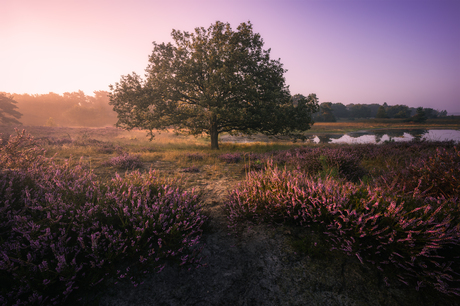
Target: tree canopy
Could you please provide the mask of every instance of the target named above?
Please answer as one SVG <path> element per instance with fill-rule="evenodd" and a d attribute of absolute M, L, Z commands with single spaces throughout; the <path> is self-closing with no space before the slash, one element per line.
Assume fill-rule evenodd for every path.
<path fill-rule="evenodd" d="M 3 124 L 13 124 L 22 125 L 20 124 L 22 123 L 17 120 L 18 119 L 23 115 L 15 109 L 19 108 L 15 105 L 18 103 L 14 100 L 12 96 L 8 96 L 4 93 L 0 93 L 0 123 Z"/>
<path fill-rule="evenodd" d="M 300 139 L 305 139 L 301 132 L 311 128 L 312 122 L 311 114 L 317 111 L 318 105 L 316 95 L 291 97 L 283 75 L 286 71 L 279 60 L 270 59 L 270 49 L 263 50 L 263 41 L 259 34 L 254 33 L 251 22 L 241 23 L 234 32 L 228 23 L 217 22 L 206 29 L 197 27 L 193 33 L 172 30 L 173 43 L 153 43 L 154 47 L 149 62 L 144 79 L 135 73 L 121 77 L 120 81 L 111 86 L 110 103 L 118 114 L 117 126 L 127 129 L 139 128 L 148 130 L 153 139 L 153 130 L 162 130 L 173 127 L 176 131 L 195 135 L 210 134 L 212 149 L 218 149 L 218 135 L 223 132 L 234 134 L 246 134 L 261 133 L 274 136 L 282 135 Z"/>

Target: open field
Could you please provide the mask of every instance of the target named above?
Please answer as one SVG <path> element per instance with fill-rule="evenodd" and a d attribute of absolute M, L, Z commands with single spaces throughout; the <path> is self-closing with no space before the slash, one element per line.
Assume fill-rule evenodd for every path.
<path fill-rule="evenodd" d="M 460 152 L 453 142 L 435 142 L 390 143 L 379 145 L 330 145 L 287 142 L 222 143 L 220 151 L 209 150 L 209 140 L 166 133 L 158 134 L 151 143 L 142 131 L 122 131 L 114 128 L 86 129 L 31 127 L 27 130 L 35 137 L 37 146 L 27 147 L 28 138 L 24 136 L 19 147 L 4 143 L 1 149 L 0 192 L 2 196 L 0 230 L 3 254 L 0 258 L 1 302 L 12 306 L 20 297 L 28 305 L 40 304 L 40 300 L 74 301 L 76 305 L 182 305 L 189 304 L 212 305 L 248 304 L 273 305 L 458 305 L 460 258 L 460 214 L 458 198 L 460 191 Z M 366 129 L 364 123 L 350 122 L 350 129 Z M 324 124 L 325 131 L 335 125 Z"/>

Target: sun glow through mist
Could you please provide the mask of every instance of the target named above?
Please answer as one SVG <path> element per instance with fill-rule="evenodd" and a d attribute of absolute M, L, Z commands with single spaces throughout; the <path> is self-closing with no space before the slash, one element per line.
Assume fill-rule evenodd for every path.
<path fill-rule="evenodd" d="M 450 112 L 460 112 L 460 90 L 458 86 L 460 76 L 460 1 L 378 1 L 366 2 L 354 1 L 251 1 L 234 1 L 230 3 L 210 1 L 132 1 L 128 3 L 108 1 L 19 1 L 7 0 L 4 6 L 6 14 L 0 21 L 0 33 L 2 38 L 0 92 L 42 94 L 50 92 L 61 93 L 81 90 L 90 95 L 96 90 L 109 90 L 109 85 L 119 81 L 121 76 L 134 72 L 143 75 L 152 49 L 152 42 L 169 42 L 171 30 L 193 31 L 195 27 L 207 27 L 217 20 L 230 23 L 234 29 L 242 22 L 250 20 L 254 25 L 254 30 L 262 35 L 266 48 L 272 48 L 272 58 L 279 58 L 287 70 L 286 81 L 293 94 L 316 92 L 321 102 L 405 104 L 414 107 L 420 106 L 446 109 Z"/>

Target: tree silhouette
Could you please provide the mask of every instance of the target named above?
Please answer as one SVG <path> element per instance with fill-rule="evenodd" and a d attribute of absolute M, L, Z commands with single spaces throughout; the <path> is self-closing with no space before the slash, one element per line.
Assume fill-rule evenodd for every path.
<path fill-rule="evenodd" d="M 15 105 L 18 103 L 14 100 L 12 96 L 8 96 L 4 93 L 0 93 L 0 123 L 8 125 L 11 124 L 22 125 L 20 124 L 22 123 L 17 120 L 18 119 L 23 115 L 20 113 L 15 109 L 19 108 Z"/>
<path fill-rule="evenodd" d="M 234 134 L 248 134 L 261 133 L 274 136 L 278 135 L 289 136 L 295 139 L 307 139 L 301 132 L 310 128 L 312 123 L 311 114 L 317 110 L 317 97 L 313 94 L 302 98 L 294 105 L 283 75 L 285 70 L 279 60 L 270 60 L 270 49 L 263 50 L 263 41 L 258 33 L 253 33 L 252 23 L 241 23 L 234 32 L 229 24 L 218 21 L 207 29 L 197 27 L 193 33 L 172 30 L 173 43 L 154 44 L 154 49 L 150 57 L 145 80 L 135 74 L 123 76 L 120 82 L 111 87 L 111 104 L 118 115 L 117 126 L 127 129 L 140 128 L 148 130 L 153 139 L 153 131 L 174 127 L 176 131 L 194 135 L 210 134 L 212 149 L 218 149 L 218 135 L 223 132 Z"/>

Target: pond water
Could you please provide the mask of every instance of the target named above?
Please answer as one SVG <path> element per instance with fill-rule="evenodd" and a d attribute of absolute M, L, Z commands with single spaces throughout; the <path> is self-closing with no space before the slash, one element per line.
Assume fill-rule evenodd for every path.
<path fill-rule="evenodd" d="M 389 129 L 387 130 L 371 130 L 352 132 L 344 134 L 331 134 L 311 135 L 307 141 L 317 143 L 338 143 L 359 144 L 372 143 L 376 144 L 383 143 L 387 141 L 410 141 L 414 139 L 433 141 L 447 141 L 452 140 L 458 143 L 460 142 L 460 130 L 444 129 L 445 130 L 435 129 Z M 267 142 L 276 141 L 275 139 L 262 135 L 257 135 L 249 137 L 222 135 L 219 141 L 226 142 L 248 143 L 255 142 Z"/>
<path fill-rule="evenodd" d="M 386 141 L 410 141 L 414 139 L 433 141 L 446 141 L 453 140 L 460 143 L 460 130 L 436 130 L 416 129 L 410 130 L 404 129 L 406 130 L 383 130 L 363 131 L 353 132 L 342 135 L 331 135 L 315 136 L 313 140 L 316 143 L 371 143 L 382 143 Z"/>

